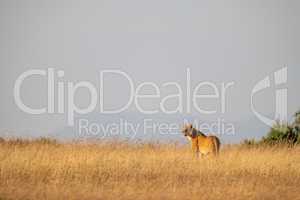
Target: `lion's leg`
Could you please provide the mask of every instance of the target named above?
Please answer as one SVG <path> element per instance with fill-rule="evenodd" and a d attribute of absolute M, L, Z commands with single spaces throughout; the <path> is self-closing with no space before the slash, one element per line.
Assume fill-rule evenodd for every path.
<path fill-rule="evenodd" d="M 214 156 L 218 156 L 219 152 L 219 147 L 217 146 L 215 146 L 213 153 Z"/>
<path fill-rule="evenodd" d="M 220 142 L 218 138 L 215 138 L 214 143 L 214 153 L 213 151 L 214 155 L 214 156 L 218 156 L 220 148 Z"/>
<path fill-rule="evenodd" d="M 205 154 L 204 154 L 200 152 L 199 155 L 201 156 L 199 156 L 201 159 L 205 157 Z"/>
<path fill-rule="evenodd" d="M 196 149 L 193 149 L 193 153 L 195 157 L 195 158 L 199 158 L 199 153 L 201 157 L 201 153 Z"/>
<path fill-rule="evenodd" d="M 198 144 L 196 139 L 192 139 L 192 151 L 194 154 L 197 159 L 199 156 L 199 149 Z"/>

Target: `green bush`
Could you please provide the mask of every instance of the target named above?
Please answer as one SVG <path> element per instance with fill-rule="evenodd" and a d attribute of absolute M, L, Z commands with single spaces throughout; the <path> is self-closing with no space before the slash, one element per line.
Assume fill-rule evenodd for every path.
<path fill-rule="evenodd" d="M 281 143 L 294 144 L 297 142 L 298 136 L 298 132 L 294 132 L 292 127 L 291 126 L 287 124 L 282 124 L 278 123 L 274 125 L 268 133 L 266 137 L 263 137 L 261 142 L 271 144 L 277 144 Z"/>
<path fill-rule="evenodd" d="M 293 123 L 291 124 L 285 124 L 277 122 L 271 129 L 267 135 L 267 136 L 262 139 L 262 142 L 273 144 L 283 143 L 287 143 L 292 145 L 300 143 L 300 111 L 297 111 L 294 116 L 295 118 Z"/>
<path fill-rule="evenodd" d="M 286 144 L 291 145 L 300 144 L 300 111 L 299 111 L 297 112 L 296 112 L 294 117 L 295 117 L 294 121 L 292 124 L 284 123 L 277 122 L 270 130 L 265 137 L 258 141 L 246 139 L 241 144 L 244 146 L 248 146 L 269 145 L 277 145 Z"/>

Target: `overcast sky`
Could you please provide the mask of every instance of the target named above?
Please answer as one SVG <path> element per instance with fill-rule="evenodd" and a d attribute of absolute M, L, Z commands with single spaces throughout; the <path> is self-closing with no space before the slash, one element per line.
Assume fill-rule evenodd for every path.
<path fill-rule="evenodd" d="M 189 113 L 183 112 L 170 116 L 160 112 L 154 116 L 156 120 L 166 122 L 173 117 L 186 117 L 191 120 L 212 121 L 220 118 L 237 124 L 236 138 L 254 137 L 263 136 L 268 127 L 256 118 L 250 107 L 250 92 L 257 82 L 270 75 L 272 83 L 273 72 L 288 66 L 288 83 L 279 88 L 288 88 L 288 118 L 300 107 L 299 80 L 300 68 L 300 13 L 300 2 L 296 0 L 241 0 L 216 1 L 188 0 L 182 1 L 172 0 L 164 1 L 158 0 L 146 1 L 140 0 L 118 1 L 111 0 L 85 1 L 34 1 L 0 0 L 0 6 L 0 86 L 1 92 L 0 117 L 0 132 L 7 134 L 46 135 L 55 132 L 62 134 L 67 126 L 67 114 L 53 114 L 31 115 L 23 112 L 14 102 L 14 84 L 19 75 L 30 69 L 46 69 L 50 67 L 64 71 L 65 76 L 55 81 L 72 82 L 88 81 L 95 85 L 98 93 L 99 85 L 99 74 L 100 70 L 117 69 L 125 72 L 133 79 L 135 86 L 143 82 L 154 82 L 160 86 L 167 81 L 178 82 L 185 95 L 186 73 L 188 67 L 191 72 L 191 84 L 193 88 L 200 82 L 209 81 L 214 83 L 220 88 L 222 83 L 234 82 L 233 88 L 228 89 L 227 97 L 226 112 L 221 114 L 219 100 L 204 100 L 201 105 L 209 109 L 217 108 L 217 113 L 208 115 L 200 114 L 194 109 Z M 21 89 L 21 96 L 25 103 L 34 107 L 44 106 L 47 102 L 47 82 L 46 77 L 35 76 L 25 81 Z M 120 105 L 128 100 L 129 87 L 124 77 L 107 77 L 105 99 L 107 109 Z M 259 112 L 272 118 L 275 111 L 275 86 L 271 83 L 271 87 L 257 95 L 255 103 Z M 90 102 L 89 93 L 83 89 L 78 92 L 75 99 L 76 104 L 84 107 Z M 133 104 L 122 116 L 137 122 L 143 116 Z M 107 116 L 99 113 L 99 102 L 91 117 L 95 121 L 110 118 L 117 120 L 118 116 Z M 144 103 L 145 107 L 154 108 L 159 105 L 161 98 Z M 174 88 L 160 87 L 162 97 L 175 91 Z M 176 108 L 176 102 L 170 101 L 168 106 Z"/>

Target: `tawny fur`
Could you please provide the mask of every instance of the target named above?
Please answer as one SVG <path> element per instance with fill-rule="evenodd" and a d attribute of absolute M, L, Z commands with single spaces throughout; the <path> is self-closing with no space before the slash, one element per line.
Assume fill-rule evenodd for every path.
<path fill-rule="evenodd" d="M 220 141 L 218 137 L 214 136 L 207 136 L 201 132 L 194 128 L 193 128 L 191 124 L 188 124 L 184 126 L 183 130 L 182 130 L 185 136 L 190 140 L 192 148 L 192 150 L 197 156 L 199 152 L 201 156 L 202 155 L 206 155 L 211 154 L 216 155 L 219 153 L 220 145 Z"/>

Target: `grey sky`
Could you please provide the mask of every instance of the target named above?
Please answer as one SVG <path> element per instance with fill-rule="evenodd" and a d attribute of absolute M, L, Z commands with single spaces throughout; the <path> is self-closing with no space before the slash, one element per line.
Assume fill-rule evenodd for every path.
<path fill-rule="evenodd" d="M 66 115 L 61 114 L 32 116 L 21 111 L 14 103 L 13 89 L 16 78 L 23 72 L 30 69 L 45 69 L 51 67 L 65 71 L 64 81 L 76 81 L 87 80 L 98 86 L 98 71 L 106 69 L 120 69 L 132 77 L 136 84 L 145 81 L 151 81 L 159 84 L 169 81 L 176 81 L 185 86 L 185 71 L 188 66 L 192 74 L 192 86 L 202 81 L 210 81 L 217 83 L 234 81 L 235 85 L 229 92 L 227 110 L 221 117 L 236 122 L 245 127 L 238 130 L 237 134 L 250 137 L 260 135 L 267 129 L 254 115 L 250 109 L 250 93 L 255 84 L 266 76 L 283 67 L 288 65 L 288 106 L 289 116 L 300 107 L 299 80 L 300 68 L 300 38 L 299 15 L 300 2 L 295 0 L 199 1 L 188 0 L 184 1 L 160 1 L 156 0 L 148 1 L 135 0 L 125 1 L 102 0 L 98 1 L 32 1 L 0 0 L 0 73 L 1 105 L 0 131 L 19 134 L 28 133 L 42 135 L 66 128 Z M 37 77 L 27 82 L 22 89 L 22 97 L 29 105 L 38 106 L 46 103 L 46 83 L 44 79 Z M 114 84 L 108 84 L 107 102 L 115 106 L 126 99 L 127 89 L 117 78 Z M 274 113 L 274 85 L 264 94 L 257 95 L 256 105 L 261 112 L 271 117 Z M 218 113 L 214 115 L 200 115 L 194 111 L 189 117 L 204 120 L 213 120 L 222 114 Z M 77 104 L 84 106 L 89 100 L 85 91 L 80 91 L 76 99 Z M 138 120 L 139 114 L 132 106 L 130 111 Z M 163 121 L 167 121 L 169 117 L 160 113 Z M 207 106 L 212 106 L 215 102 L 207 102 Z M 154 101 L 152 107 L 158 104 Z M 169 92 L 164 90 L 164 95 Z"/>

